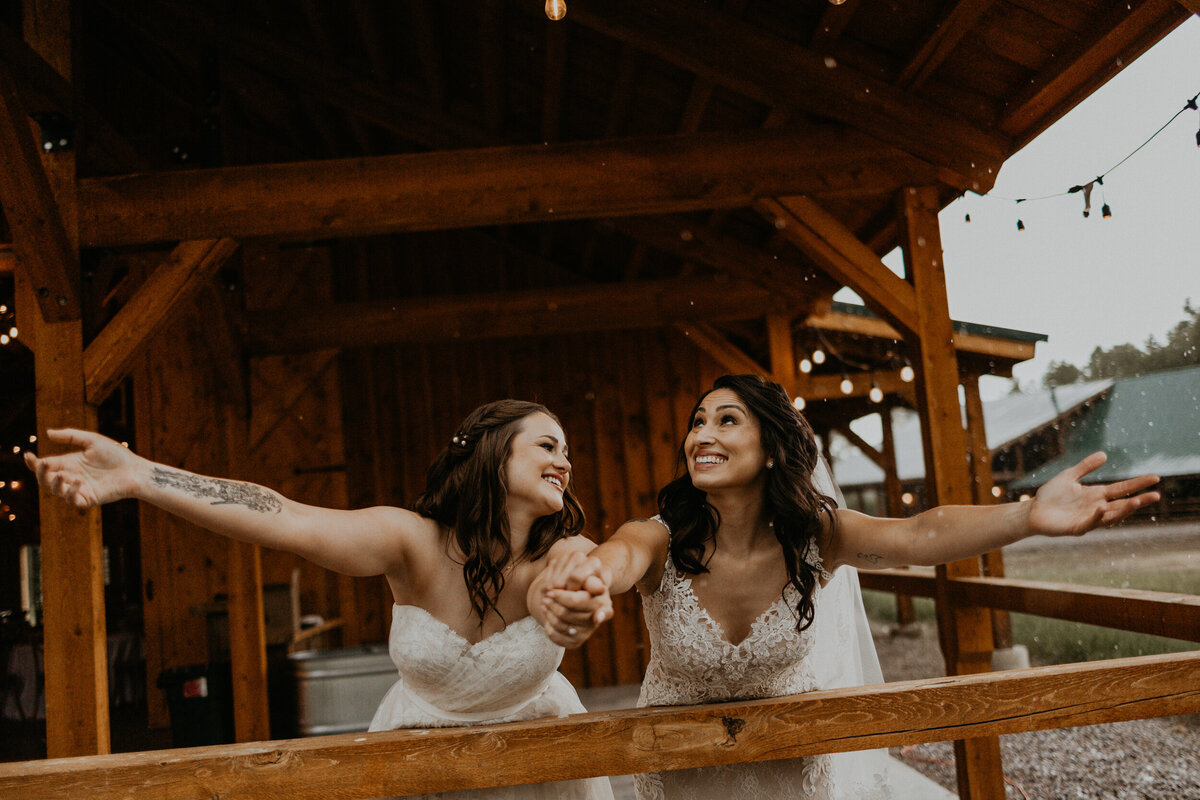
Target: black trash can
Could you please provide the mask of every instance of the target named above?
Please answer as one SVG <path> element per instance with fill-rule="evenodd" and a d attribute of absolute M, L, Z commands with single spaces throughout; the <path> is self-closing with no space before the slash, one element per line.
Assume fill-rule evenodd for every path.
<path fill-rule="evenodd" d="M 187 747 L 231 743 L 235 741 L 233 710 L 231 665 L 227 663 L 185 666 L 162 671 L 157 680 L 157 686 L 166 692 L 174 747 Z"/>

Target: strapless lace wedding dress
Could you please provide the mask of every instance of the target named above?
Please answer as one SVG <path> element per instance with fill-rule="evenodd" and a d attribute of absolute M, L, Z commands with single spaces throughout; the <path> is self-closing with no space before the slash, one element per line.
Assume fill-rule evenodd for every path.
<path fill-rule="evenodd" d="M 450 727 L 519 721 L 584 712 L 574 688 L 557 670 L 564 650 L 551 642 L 534 619 L 527 616 L 474 644 L 418 606 L 394 605 L 388 650 L 400 677 L 384 697 L 370 725 L 371 731 L 411 728 Z M 494 800 L 613 800 L 609 779 L 596 779 L 547 783 L 431 795 L 437 798 L 483 798 Z"/>
<path fill-rule="evenodd" d="M 652 653 L 637 705 L 641 706 L 684 705 L 797 694 L 831 686 L 818 655 L 834 651 L 826 645 L 816 649 L 817 636 L 851 635 L 849 631 L 833 631 L 819 619 L 804 632 L 797 632 L 794 613 L 799 594 L 791 586 L 755 620 L 747 637 L 735 644 L 727 640 L 719 624 L 706 611 L 692 590 L 691 579 L 678 571 L 668 555 L 660 587 L 642 600 Z M 887 753 L 827 755 L 636 775 L 634 781 L 640 800 L 777 800 L 781 798 L 811 800 L 882 800 L 893 796 L 887 786 Z M 824 597 L 831 586 L 818 587 L 813 598 L 819 613 Z M 806 557 L 829 581 L 814 547 Z"/>

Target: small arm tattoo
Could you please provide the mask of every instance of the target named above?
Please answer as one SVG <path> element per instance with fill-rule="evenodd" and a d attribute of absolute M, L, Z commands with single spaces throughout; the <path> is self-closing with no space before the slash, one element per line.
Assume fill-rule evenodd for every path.
<path fill-rule="evenodd" d="M 880 554 L 863 553 L 859 552 L 857 555 L 858 558 L 867 562 L 873 565 L 878 565 L 879 562 L 883 560 L 884 556 Z"/>
<path fill-rule="evenodd" d="M 206 498 L 213 498 L 212 505 L 232 504 L 245 506 L 250 510 L 265 513 L 278 513 L 282 507 L 280 499 L 274 494 L 260 487 L 244 483 L 194 475 L 155 466 L 151 478 L 153 483 L 157 486 L 177 489 L 195 497 Z"/>

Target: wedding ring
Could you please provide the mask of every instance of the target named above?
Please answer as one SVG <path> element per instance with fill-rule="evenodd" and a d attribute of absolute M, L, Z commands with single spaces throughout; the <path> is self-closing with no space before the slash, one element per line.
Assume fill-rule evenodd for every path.
<path fill-rule="evenodd" d="M 569 636 L 575 636 L 578 632 L 576 628 L 572 626 L 567 628 L 567 632 Z"/>

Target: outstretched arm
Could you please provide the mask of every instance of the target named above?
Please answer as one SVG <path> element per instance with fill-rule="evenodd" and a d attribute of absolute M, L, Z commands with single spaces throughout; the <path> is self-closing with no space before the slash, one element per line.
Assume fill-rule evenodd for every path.
<path fill-rule="evenodd" d="M 669 538 L 665 526 L 651 520 L 636 520 L 625 523 L 606 541 L 587 554 L 573 552 L 551 561 L 529 590 L 528 599 L 530 613 L 541 623 L 551 639 L 563 647 L 578 647 L 590 636 L 601 622 L 611 617 L 611 602 L 605 615 L 590 613 L 592 598 L 626 592 L 635 585 L 652 592 L 661 579 Z"/>
<path fill-rule="evenodd" d="M 881 519 L 846 510 L 837 511 L 837 527 L 825 561 L 836 566 L 847 564 L 866 570 L 905 565 L 934 565 L 977 556 L 1034 535 L 1059 536 L 1080 536 L 1097 527 L 1116 524 L 1137 510 L 1161 499 L 1157 491 L 1144 491 L 1158 482 L 1157 476 L 1142 476 L 1111 484 L 1084 485 L 1079 481 L 1105 463 L 1105 453 L 1094 453 L 1044 484 L 1031 501 L 987 506 L 940 506 L 906 519 Z"/>
<path fill-rule="evenodd" d="M 27 452 L 24 459 L 44 488 L 81 510 L 120 499 L 133 498 L 143 500 L 207 529 L 232 538 L 295 553 L 329 569 L 353 575 L 371 575 L 392 572 L 403 564 L 405 543 L 417 530 L 421 518 L 411 512 L 393 508 L 375 508 L 349 512 L 300 504 L 257 484 L 204 476 L 149 461 L 107 437 L 88 431 L 64 429 L 47 431 L 49 440 L 78 448 L 66 454 L 41 458 Z"/>

